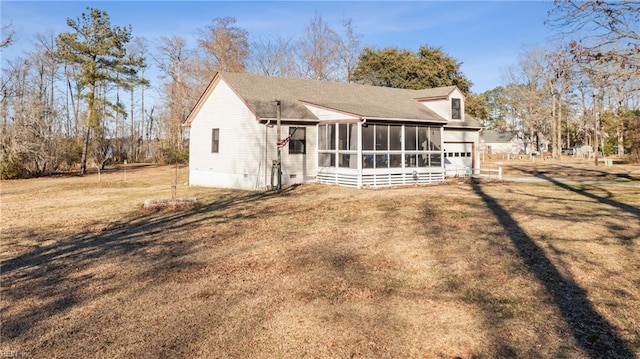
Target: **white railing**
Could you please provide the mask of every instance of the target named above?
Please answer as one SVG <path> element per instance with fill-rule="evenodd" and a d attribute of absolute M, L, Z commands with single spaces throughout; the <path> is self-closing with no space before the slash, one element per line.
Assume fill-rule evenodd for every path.
<path fill-rule="evenodd" d="M 502 180 L 503 174 L 502 168 L 503 167 L 499 166 L 496 168 L 481 168 L 475 169 L 471 172 L 473 177 L 490 179 L 497 180 Z"/>
<path fill-rule="evenodd" d="M 444 164 L 445 172 L 446 177 L 468 177 L 470 174 L 471 168 L 467 166 L 456 164 Z"/>
<path fill-rule="evenodd" d="M 426 170 L 422 171 L 409 169 L 395 169 L 378 170 L 370 169 L 364 170 L 361 174 L 351 171 L 337 171 L 333 169 L 322 169 L 316 173 L 316 181 L 325 184 L 333 184 L 350 187 L 382 187 L 421 184 L 426 184 L 442 182 L 445 180 L 444 170 Z"/>

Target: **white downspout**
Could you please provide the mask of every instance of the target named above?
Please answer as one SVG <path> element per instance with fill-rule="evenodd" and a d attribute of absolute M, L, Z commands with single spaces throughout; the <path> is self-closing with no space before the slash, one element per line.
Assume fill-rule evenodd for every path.
<path fill-rule="evenodd" d="M 268 177 L 270 168 L 268 165 L 268 129 L 271 123 L 271 119 L 269 118 L 265 124 L 265 133 L 264 148 L 263 153 L 264 151 L 264 181 L 263 183 L 265 188 L 268 188 Z"/>
<path fill-rule="evenodd" d="M 362 180 L 363 176 L 363 168 L 362 163 L 363 159 L 362 150 L 362 129 L 368 119 L 364 118 L 362 122 L 359 127 L 358 125 L 357 147 L 357 159 L 358 181 L 358 188 L 362 188 L 363 186 Z"/>
<path fill-rule="evenodd" d="M 441 170 L 443 174 L 443 179 L 447 178 L 447 173 L 445 165 L 445 160 L 446 162 L 445 156 L 444 145 L 445 141 L 444 132 L 444 125 L 440 127 L 440 137 L 441 141 L 440 145 L 441 165 Z"/>

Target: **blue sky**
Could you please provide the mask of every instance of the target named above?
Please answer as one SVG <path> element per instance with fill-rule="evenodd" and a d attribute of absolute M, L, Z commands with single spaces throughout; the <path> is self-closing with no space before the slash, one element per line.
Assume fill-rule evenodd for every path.
<path fill-rule="evenodd" d="M 153 40 L 161 36 L 182 36 L 193 46 L 199 29 L 203 29 L 216 17 L 236 17 L 238 26 L 247 30 L 251 38 L 275 36 L 296 37 L 302 33 L 316 12 L 334 29 L 340 30 L 343 18 L 351 18 L 356 33 L 360 35 L 362 45 L 378 48 L 393 47 L 415 51 L 422 45 L 437 46 L 462 63 L 462 71 L 474 84 L 471 91 L 479 93 L 504 84 L 503 72 L 510 66 L 517 64 L 518 53 L 528 46 L 547 46 L 552 36 L 552 30 L 544 25 L 551 2 L 547 1 L 335 1 L 285 1 L 281 2 L 174 1 L 2 1 L 0 5 L 0 17 L 3 26 L 11 22 L 16 33 L 15 44 L 3 50 L 2 59 L 10 59 L 33 47 L 34 34 L 70 31 L 65 22 L 67 18 L 77 18 L 88 6 L 106 10 L 115 26 L 132 25 L 134 35 Z"/>

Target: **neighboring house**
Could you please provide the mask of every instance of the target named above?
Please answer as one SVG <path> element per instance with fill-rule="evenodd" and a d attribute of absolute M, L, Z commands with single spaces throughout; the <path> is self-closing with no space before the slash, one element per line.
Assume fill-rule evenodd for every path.
<path fill-rule="evenodd" d="M 277 146 L 281 144 L 283 185 L 313 181 L 356 187 L 373 187 L 444 181 L 446 175 L 462 175 L 479 166 L 478 152 L 480 123 L 465 113 L 465 97 L 456 86 L 421 90 L 408 90 L 382 87 L 259 76 L 250 74 L 221 72 L 216 74 L 185 122 L 190 134 L 189 181 L 191 185 L 253 189 L 268 188 L 274 184 L 272 166 L 277 154 Z M 281 104 L 281 138 L 276 138 L 277 100 Z"/>
<path fill-rule="evenodd" d="M 524 148 L 523 153 L 529 155 L 543 155 L 550 150 L 550 143 L 543 134 L 534 131 L 533 135 L 525 132 L 520 132 L 519 135 L 523 140 Z"/>
<path fill-rule="evenodd" d="M 575 156 L 579 158 L 590 158 L 592 155 L 594 151 L 593 147 L 590 145 L 581 145 L 580 147 L 576 147 L 575 150 Z"/>
<path fill-rule="evenodd" d="M 500 157 L 512 157 L 524 152 L 525 146 L 524 136 L 520 133 L 516 131 L 506 131 L 484 130 L 481 132 L 480 145 L 480 149 L 486 156 L 490 158 L 494 155 Z"/>

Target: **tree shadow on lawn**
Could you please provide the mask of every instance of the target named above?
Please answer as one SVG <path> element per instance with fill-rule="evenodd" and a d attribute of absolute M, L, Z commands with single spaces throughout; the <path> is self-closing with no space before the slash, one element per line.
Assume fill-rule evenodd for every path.
<path fill-rule="evenodd" d="M 529 214 L 539 218 L 546 218 L 552 220 L 557 220 L 573 222 L 578 221 L 582 223 L 599 223 L 609 229 L 611 233 L 615 233 L 616 243 L 619 244 L 632 245 L 634 240 L 640 238 L 640 233 L 633 231 L 626 220 L 621 218 L 631 218 L 638 215 L 639 210 L 635 207 L 614 200 L 615 194 L 605 188 L 592 185 L 579 185 L 579 188 L 556 181 L 558 186 L 584 196 L 584 198 L 578 199 L 572 197 L 570 200 L 567 196 L 547 196 L 533 192 L 526 192 L 511 186 L 506 186 L 505 193 L 528 197 L 535 202 L 544 201 L 570 203 L 563 206 L 557 210 L 553 211 L 535 208 L 528 209 Z M 610 205 L 621 210 L 617 212 L 611 212 L 608 216 L 598 211 L 583 211 L 583 205 L 590 205 L 594 203 L 594 198 L 597 198 L 597 202 Z M 565 238 L 562 242 L 581 241 L 580 239 L 569 239 Z M 620 211 L 629 214 L 629 216 L 621 216 Z M 607 238 L 600 238 L 602 242 Z"/>
<path fill-rule="evenodd" d="M 520 168 L 519 170 L 532 174 L 533 176 L 547 181 L 560 188 L 573 192 L 586 198 L 620 210 L 638 218 L 640 224 L 640 208 L 618 201 L 614 199 L 614 194 L 607 190 L 601 186 L 593 185 L 565 183 L 557 178 L 542 172 L 534 171 L 527 169 Z M 637 177 L 630 176 L 625 173 L 617 173 L 613 174 L 605 171 L 600 171 L 588 169 L 577 169 L 570 166 L 563 166 L 569 168 L 575 172 L 577 176 L 592 176 L 594 172 L 599 176 L 606 177 L 615 176 L 615 178 L 624 178 L 633 181 L 640 181 Z M 638 236 L 629 235 L 619 237 L 624 243 L 631 244 Z M 613 224 L 609 227 L 614 231 L 619 231 L 623 229 L 618 225 Z M 557 167 L 563 167 L 558 164 Z"/>
<path fill-rule="evenodd" d="M 622 338 L 617 334 L 615 329 L 590 303 L 585 290 L 581 288 L 573 279 L 563 276 L 550 260 L 544 252 L 508 212 L 492 197 L 485 192 L 479 183 L 472 181 L 471 185 L 474 191 L 483 201 L 506 231 L 529 272 L 533 274 L 544 287 L 556 304 L 574 339 L 581 349 L 591 358 L 635 358 L 634 354 Z M 630 209 L 634 207 L 623 205 L 611 200 L 603 200 L 603 202 L 617 207 Z"/>
<path fill-rule="evenodd" d="M 0 338 L 11 339 L 19 337 L 43 321 L 82 305 L 87 302 L 120 289 L 127 284 L 103 285 L 104 279 L 96 278 L 95 274 L 83 273 L 102 263 L 119 266 L 123 263 L 136 261 L 142 263 L 143 270 L 138 273 L 131 273 L 131 279 L 136 275 L 142 276 L 139 280 L 175 273 L 203 265 L 188 258 L 196 251 L 199 241 L 186 237 L 183 229 L 217 225 L 243 219 L 269 215 L 269 208 L 260 213 L 250 213 L 228 212 L 243 204 L 267 200 L 275 196 L 287 195 L 295 187 L 291 187 L 280 194 L 272 192 L 234 192 L 188 211 L 142 213 L 138 210 L 128 218 L 109 225 L 98 232 L 85 232 L 74 234 L 68 237 L 54 232 L 29 234 L 54 243 L 37 247 L 25 253 L 1 262 L 2 273 L 2 299 L 6 303 L 2 309 L 3 314 Z M 212 238 L 217 242 L 222 242 L 227 238 Z M 6 313 L 16 310 L 8 319 Z M 109 269 L 109 274 L 113 274 L 114 269 Z"/>
<path fill-rule="evenodd" d="M 596 187 L 588 187 L 578 188 L 562 182 L 554 178 L 538 172 L 535 176 L 545 180 L 561 188 L 581 195 L 606 205 L 616 208 L 640 218 L 640 208 L 623 203 L 612 199 L 613 195 L 605 190 L 606 196 L 599 196 L 589 191 L 588 189 L 600 189 Z"/>
<path fill-rule="evenodd" d="M 529 174 L 536 176 L 542 175 L 547 177 L 556 176 L 560 176 L 575 180 L 581 179 L 585 180 L 590 178 L 596 180 L 620 181 L 629 182 L 640 182 L 640 177 L 632 175 L 628 172 L 618 171 L 612 168 L 609 170 L 603 170 L 559 164 L 552 164 L 550 165 L 546 165 L 530 167 L 514 166 L 510 167 L 514 170 Z"/>

